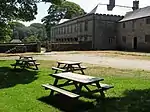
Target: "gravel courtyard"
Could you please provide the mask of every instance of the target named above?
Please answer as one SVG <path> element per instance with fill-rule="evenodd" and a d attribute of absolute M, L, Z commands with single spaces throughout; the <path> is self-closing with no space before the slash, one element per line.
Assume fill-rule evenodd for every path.
<path fill-rule="evenodd" d="M 62 52 L 52 52 L 48 53 L 44 53 L 41 55 L 33 55 L 34 58 L 38 60 L 65 60 L 76 61 L 80 61 L 84 63 L 94 64 L 106 67 L 120 68 L 123 69 L 137 69 L 146 70 L 150 70 L 150 62 L 149 60 L 133 59 L 128 59 L 120 57 L 111 57 L 100 55 L 92 54 L 84 53 L 86 54 L 82 53 L 78 53 Z M 9 57 L 1 57 L 1 61 L 3 59 L 15 59 L 19 58 L 16 56 L 11 56 Z"/>

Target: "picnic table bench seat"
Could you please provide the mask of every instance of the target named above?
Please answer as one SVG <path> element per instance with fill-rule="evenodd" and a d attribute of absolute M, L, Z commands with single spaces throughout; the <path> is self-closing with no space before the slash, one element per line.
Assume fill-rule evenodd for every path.
<path fill-rule="evenodd" d="M 65 69 L 54 67 L 52 67 L 52 70 L 58 70 L 63 72 L 67 71 Z"/>
<path fill-rule="evenodd" d="M 101 83 L 99 83 L 102 89 L 103 90 L 107 90 L 115 87 L 112 85 Z M 96 86 L 97 85 L 93 83 L 92 86 Z"/>
<path fill-rule="evenodd" d="M 52 70 L 56 70 L 64 72 L 68 71 L 67 72 L 71 71 L 72 70 L 68 70 L 65 68 L 52 67 Z M 81 66 L 81 68 L 79 68 L 79 67 L 74 65 L 73 68 L 74 71 L 82 69 L 83 70 L 87 68 L 85 66 Z"/>
<path fill-rule="evenodd" d="M 58 92 L 65 95 L 70 97 L 73 98 L 78 98 L 80 95 L 73 93 L 69 91 L 65 90 L 61 88 L 59 88 L 55 86 L 48 84 L 42 84 L 43 87 L 45 87 L 45 89 L 50 89 Z"/>
<path fill-rule="evenodd" d="M 35 65 L 33 62 L 29 62 L 27 63 L 31 66 L 40 65 L 40 63 L 36 63 L 35 61 Z"/>
<path fill-rule="evenodd" d="M 86 67 L 85 66 L 81 66 L 81 69 L 86 69 Z M 73 65 L 74 68 L 79 68 L 77 65 Z"/>

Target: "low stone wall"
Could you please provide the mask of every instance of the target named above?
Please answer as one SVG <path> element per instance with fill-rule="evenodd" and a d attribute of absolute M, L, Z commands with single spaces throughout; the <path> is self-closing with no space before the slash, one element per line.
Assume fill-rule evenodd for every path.
<path fill-rule="evenodd" d="M 79 42 L 81 43 L 52 43 L 51 46 L 51 50 L 54 51 L 64 51 L 77 50 L 91 50 L 92 46 L 92 42 L 81 42 L 83 43 Z"/>
<path fill-rule="evenodd" d="M 41 48 L 40 43 L 18 43 L 20 44 L 16 43 L 0 43 L 0 53 L 6 53 L 7 51 L 7 53 L 12 50 L 14 50 L 14 54 L 16 52 L 41 52 Z M 18 50 L 15 50 L 16 49 Z"/>

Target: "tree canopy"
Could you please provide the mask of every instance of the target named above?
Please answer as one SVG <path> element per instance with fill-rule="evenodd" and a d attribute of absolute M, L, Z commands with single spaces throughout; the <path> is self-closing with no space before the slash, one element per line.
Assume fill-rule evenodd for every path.
<path fill-rule="evenodd" d="M 34 19 L 35 19 L 35 15 L 37 14 L 37 3 L 42 2 L 49 2 L 53 4 L 60 4 L 62 0 L 0 0 L 0 41 L 4 39 L 5 37 L 9 35 L 11 31 L 10 32 L 10 27 L 8 25 L 9 22 L 13 20 L 30 21 Z"/>
<path fill-rule="evenodd" d="M 46 27 L 48 37 L 50 37 L 50 28 L 55 25 L 58 24 L 61 19 L 71 19 L 71 18 L 85 14 L 85 12 L 78 4 L 71 2 L 63 0 L 62 0 L 60 4 L 53 4 L 49 7 L 48 11 L 48 15 L 43 18 L 42 21 Z"/>
<path fill-rule="evenodd" d="M 30 21 L 34 19 L 35 19 L 35 15 L 37 14 L 37 3 L 42 2 L 49 2 L 53 3 L 58 4 L 62 1 L 60 0 L 0 0 L 0 21 L 3 22 L 7 21 L 8 20 L 13 20 L 11 19 L 15 20 L 18 19 L 22 21 Z"/>
<path fill-rule="evenodd" d="M 54 25 L 58 23 L 61 19 L 71 19 L 73 17 L 85 14 L 85 12 L 78 4 L 71 2 L 67 1 L 63 0 L 65 1 L 62 1 L 62 3 L 58 5 L 54 4 L 51 5 L 48 10 L 48 15 L 43 18 L 42 20 L 45 24 L 49 24 L 48 23 L 52 25 Z"/>
<path fill-rule="evenodd" d="M 11 29 L 13 32 L 12 31 L 12 36 L 11 36 L 13 40 L 15 38 L 16 40 L 16 38 L 26 42 L 30 42 L 32 39 L 32 43 L 35 39 L 35 41 L 39 40 L 37 41 L 42 41 L 46 39 L 47 38 L 45 26 L 43 24 L 39 23 L 33 23 L 29 26 L 28 27 L 21 23 L 17 22 L 9 22 L 9 25 Z"/>

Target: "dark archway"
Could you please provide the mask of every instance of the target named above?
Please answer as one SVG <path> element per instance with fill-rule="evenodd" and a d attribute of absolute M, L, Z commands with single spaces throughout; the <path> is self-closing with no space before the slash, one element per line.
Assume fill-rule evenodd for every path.
<path fill-rule="evenodd" d="M 136 49 L 137 49 L 137 37 L 134 37 L 133 42 L 133 48 Z"/>

